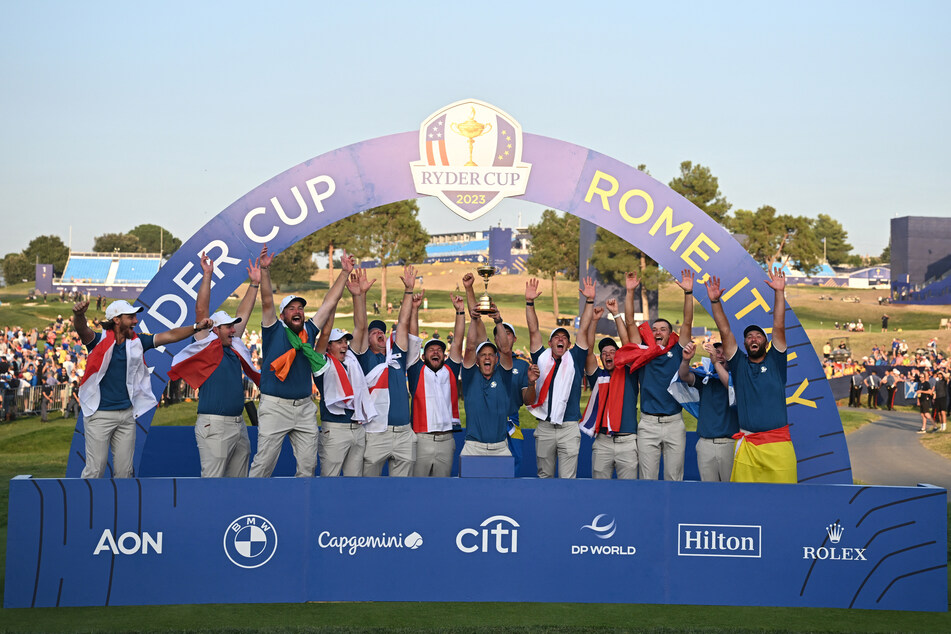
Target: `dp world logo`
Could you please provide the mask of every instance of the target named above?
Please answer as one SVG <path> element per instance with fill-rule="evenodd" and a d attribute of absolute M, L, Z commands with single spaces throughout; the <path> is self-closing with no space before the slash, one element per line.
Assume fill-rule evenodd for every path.
<path fill-rule="evenodd" d="M 510 115 L 487 103 L 470 99 L 454 103 L 434 113 L 421 124 L 419 140 L 420 160 L 410 164 L 417 193 L 436 196 L 453 211 L 467 220 L 472 220 L 491 210 L 506 197 L 524 195 L 532 165 L 521 162 L 523 141 L 521 127 Z"/>
<path fill-rule="evenodd" d="M 237 566 L 248 569 L 257 568 L 267 563 L 275 553 L 277 546 L 277 537 L 275 528 L 265 517 L 249 514 L 240 517 L 231 522 L 225 532 L 223 542 L 225 552 L 230 561 Z"/>
<path fill-rule="evenodd" d="M 582 529 L 587 529 L 593 532 L 599 539 L 610 539 L 615 533 L 617 528 L 616 524 L 616 520 L 612 518 L 609 522 L 604 519 L 608 516 L 605 514 L 599 514 L 594 519 L 591 524 L 582 526 Z"/>

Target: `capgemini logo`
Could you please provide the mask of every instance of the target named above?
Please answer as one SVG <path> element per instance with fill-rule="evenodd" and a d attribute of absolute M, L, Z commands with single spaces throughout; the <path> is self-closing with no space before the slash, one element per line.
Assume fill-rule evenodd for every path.
<path fill-rule="evenodd" d="M 835 523 L 827 527 L 827 534 L 832 544 L 836 544 L 840 541 L 844 533 L 844 529 L 837 520 Z"/>
<path fill-rule="evenodd" d="M 423 540 L 421 536 L 418 532 L 413 532 L 404 538 L 404 547 L 414 550 L 418 548 L 423 544 Z"/>
<path fill-rule="evenodd" d="M 596 536 L 601 539 L 609 539 L 614 535 L 617 529 L 616 521 L 613 517 L 609 523 L 601 524 L 602 520 L 608 516 L 605 514 L 598 514 L 593 520 L 591 524 L 582 526 L 582 529 L 588 529 L 595 533 Z"/>

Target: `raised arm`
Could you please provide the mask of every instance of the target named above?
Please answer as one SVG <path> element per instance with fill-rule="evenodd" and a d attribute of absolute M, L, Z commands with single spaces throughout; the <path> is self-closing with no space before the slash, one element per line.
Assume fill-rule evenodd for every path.
<path fill-rule="evenodd" d="M 526 308 L 526 320 L 529 331 L 529 348 L 530 352 L 534 353 L 541 349 L 543 344 L 541 335 L 539 331 L 539 325 L 534 303 L 535 299 L 542 294 L 538 289 L 539 281 L 535 278 L 531 278 L 526 284 L 525 294 Z"/>
<path fill-rule="evenodd" d="M 332 312 L 329 317 L 323 329 L 319 332 L 317 340 L 315 344 L 315 351 L 321 354 L 326 354 L 329 344 L 329 338 L 332 331 L 335 318 L 335 312 Z"/>
<path fill-rule="evenodd" d="M 583 281 L 582 288 L 578 289 L 585 298 L 585 305 L 581 315 L 579 330 L 576 340 L 576 345 L 581 349 L 586 350 L 590 348 L 589 334 L 588 330 L 592 322 L 594 304 L 594 300 L 596 293 L 596 287 L 592 277 L 586 277 Z"/>
<path fill-rule="evenodd" d="M 214 269 L 214 264 L 210 257 L 203 251 L 200 257 L 200 266 L 202 270 L 202 279 L 197 293 L 196 302 L 195 315 L 196 321 L 202 320 L 210 316 L 210 293 L 212 276 Z"/>
<path fill-rule="evenodd" d="M 467 308 L 469 312 L 475 309 L 477 303 L 473 286 L 476 277 L 470 272 L 463 276 L 462 280 L 465 291 L 465 296 Z"/>
<path fill-rule="evenodd" d="M 272 255 L 268 253 L 266 243 L 262 249 L 259 259 L 259 263 L 261 272 L 261 281 L 262 323 L 262 327 L 268 327 L 274 324 L 277 320 L 274 303 L 273 294 L 269 273 L 269 269 L 273 259 Z"/>
<path fill-rule="evenodd" d="M 585 372 L 589 375 L 595 372 L 599 368 L 598 358 L 595 352 L 595 346 L 591 344 L 588 348 L 585 365 Z M 604 311 L 604 307 L 597 307 L 593 309 L 593 317 L 590 322 L 588 330 L 588 341 L 593 342 L 596 338 L 596 328 L 598 321 L 603 315 Z"/>
<path fill-rule="evenodd" d="M 625 316 L 624 320 L 628 336 L 628 342 L 638 344 L 642 343 L 640 335 L 634 315 L 635 314 L 634 301 L 636 290 L 640 283 L 638 276 L 632 272 L 628 272 L 625 277 L 625 286 L 626 290 L 625 299 Z"/>
<path fill-rule="evenodd" d="M 83 344 L 88 344 L 95 338 L 95 333 L 88 325 L 86 315 L 86 311 L 89 305 L 89 301 L 84 300 L 74 304 L 73 311 L 73 326 Z"/>
<path fill-rule="evenodd" d="M 334 312 L 341 297 L 350 275 L 355 267 L 355 262 L 353 257 L 344 251 L 341 261 L 341 272 L 330 288 L 322 303 L 310 320 L 319 330 L 323 330 L 329 318 L 330 314 Z"/>
<path fill-rule="evenodd" d="M 206 330 L 213 327 L 213 323 L 210 318 L 206 318 L 192 325 L 183 326 L 159 333 L 155 334 L 153 339 L 155 347 L 163 346 L 183 340 L 193 335 L 202 330 Z"/>
<path fill-rule="evenodd" d="M 711 304 L 711 308 L 716 325 L 718 329 L 723 346 L 724 357 L 729 361 L 737 351 L 737 343 L 734 336 L 731 331 L 729 321 L 723 309 L 720 299 L 722 292 L 720 285 L 720 279 L 715 276 L 711 276 L 706 284 L 707 293 Z"/>
<path fill-rule="evenodd" d="M 729 373 L 727 369 L 723 364 L 719 362 L 714 344 L 708 342 L 703 344 L 703 348 L 708 354 L 720 381 L 724 387 L 729 387 Z"/>
<path fill-rule="evenodd" d="M 691 371 L 690 373 L 690 363 L 694 356 L 696 349 L 695 345 L 691 340 L 683 346 L 683 350 L 681 363 L 678 369 L 678 375 L 681 381 L 692 387 L 695 382 L 695 377 Z"/>
<path fill-rule="evenodd" d="M 412 310 L 412 299 L 416 278 L 416 273 L 415 268 L 411 265 L 406 265 L 404 269 L 403 275 L 400 276 L 404 286 L 404 292 L 396 327 L 396 338 L 395 343 L 402 350 L 408 350 L 409 321 Z"/>
<path fill-rule="evenodd" d="M 684 269 L 682 272 L 682 278 L 677 283 L 684 292 L 683 320 L 679 334 L 681 345 L 686 341 L 692 339 L 692 327 L 694 311 L 693 293 L 694 281 L 694 272 L 690 269 Z"/>
<path fill-rule="evenodd" d="M 610 316 L 610 318 L 614 323 L 622 345 L 627 345 L 630 341 L 628 334 L 624 317 L 620 315 L 618 309 L 619 305 L 616 298 L 607 299 L 605 306 Z M 597 316 L 597 310 L 596 308 L 594 324 L 601 318 Z M 593 337 L 590 341 L 594 342 Z"/>
<path fill-rule="evenodd" d="M 774 289 L 773 327 L 772 332 L 772 347 L 779 352 L 785 352 L 787 348 L 785 333 L 785 298 L 784 294 L 785 282 L 785 275 L 780 267 L 770 271 L 770 279 L 766 281 L 767 285 Z"/>
<path fill-rule="evenodd" d="M 473 308 L 470 312 L 473 321 L 469 326 L 468 333 L 466 337 L 463 361 L 463 367 L 468 368 L 475 366 L 475 354 L 476 348 L 485 338 L 478 339 L 478 329 L 474 322 L 481 321 L 481 316 Z"/>
<path fill-rule="evenodd" d="M 495 344 L 499 352 L 500 364 L 504 369 L 509 370 L 513 368 L 513 356 L 512 352 L 513 340 L 508 330 L 504 327 L 502 318 L 496 305 L 493 302 L 492 307 L 494 311 L 491 316 L 495 325 L 494 330 L 494 336 Z"/>
<path fill-rule="evenodd" d="M 449 349 L 449 358 L 456 363 L 461 363 L 463 356 L 463 345 L 465 330 L 465 298 L 451 293 L 451 301 L 456 313 L 453 334 L 453 340 Z"/>
<path fill-rule="evenodd" d="M 530 364 L 527 374 L 527 387 L 522 390 L 522 394 L 523 404 L 527 406 L 533 405 L 537 399 L 536 384 L 540 374 L 539 367 L 535 364 Z"/>
<path fill-rule="evenodd" d="M 419 337 L 419 320 L 418 318 L 419 308 L 422 303 L 424 298 L 425 291 L 424 289 L 419 292 L 414 294 L 412 297 L 412 303 L 409 327 L 410 334 Z"/>
<path fill-rule="evenodd" d="M 347 283 L 347 287 L 353 298 L 354 326 L 353 339 L 350 347 L 357 355 L 365 352 L 368 346 L 366 294 L 370 287 L 375 283 L 376 279 L 368 281 L 366 271 L 361 268 L 353 271 Z"/>
<path fill-rule="evenodd" d="M 250 282 L 247 290 L 238 307 L 236 317 L 240 317 L 241 321 L 235 325 L 235 337 L 241 338 L 246 329 L 257 297 L 257 293 L 261 283 L 260 255 L 253 263 L 249 258 L 247 270 Z"/>

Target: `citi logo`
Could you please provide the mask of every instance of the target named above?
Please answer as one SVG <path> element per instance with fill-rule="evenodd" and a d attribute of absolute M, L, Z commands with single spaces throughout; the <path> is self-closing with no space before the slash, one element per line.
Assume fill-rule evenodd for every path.
<path fill-rule="evenodd" d="M 105 529 L 102 534 L 93 555 L 98 555 L 106 550 L 114 555 L 150 554 L 150 547 L 155 554 L 162 554 L 162 541 L 163 535 L 160 530 L 155 536 L 147 532 L 140 534 L 133 532 L 124 532 L 116 539 L 111 530 Z"/>
<path fill-rule="evenodd" d="M 761 557 L 761 539 L 762 527 L 758 525 L 748 525 L 678 524 L 678 556 L 701 556 L 757 558 Z"/>
<path fill-rule="evenodd" d="M 519 524 L 513 519 L 503 515 L 497 515 L 486 519 L 480 525 L 479 529 L 469 528 L 462 529 L 456 536 L 456 545 L 459 550 L 465 553 L 473 553 L 479 551 L 485 553 L 490 552 L 490 548 L 496 552 L 504 554 L 517 552 L 518 540 L 518 530 Z"/>

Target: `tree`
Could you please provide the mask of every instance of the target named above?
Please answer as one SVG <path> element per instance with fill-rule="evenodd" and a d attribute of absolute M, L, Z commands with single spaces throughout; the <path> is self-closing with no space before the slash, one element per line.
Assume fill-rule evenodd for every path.
<path fill-rule="evenodd" d="M 166 229 L 158 225 L 152 224 L 143 224 L 137 226 L 128 232 L 128 234 L 136 237 L 142 250 L 149 253 L 161 253 L 167 255 L 173 254 L 181 246 L 182 241 L 174 236 Z"/>
<path fill-rule="evenodd" d="M 307 282 L 318 268 L 312 257 L 312 250 L 306 240 L 301 240 L 275 256 L 270 267 L 270 278 L 275 287 L 279 289 L 286 284 Z"/>
<path fill-rule="evenodd" d="M 670 277 L 659 268 L 654 260 L 628 242 L 600 226 L 597 230 L 597 239 L 593 247 L 590 263 L 599 273 L 604 280 L 624 288 L 625 282 L 625 274 L 629 271 L 637 271 L 641 281 L 641 311 L 647 314 L 649 305 L 648 292 L 658 290 L 662 281 Z"/>
<path fill-rule="evenodd" d="M 783 265 L 791 261 L 804 272 L 809 273 L 817 268 L 822 252 L 822 247 L 815 234 L 812 220 L 803 216 L 781 215 L 772 206 L 762 206 L 755 212 L 744 210 L 737 211 L 731 225 L 733 232 L 746 235 L 744 246 L 753 257 L 767 268 L 772 268 L 776 263 Z"/>
<path fill-rule="evenodd" d="M 2 268 L 4 277 L 7 285 L 19 283 L 23 280 L 31 280 L 35 279 L 35 263 L 30 261 L 23 253 L 9 253 L 2 259 Z"/>
<path fill-rule="evenodd" d="M 883 250 L 880 256 L 880 261 L 883 263 L 890 263 L 890 242 Z"/>
<path fill-rule="evenodd" d="M 305 239 L 311 250 L 316 253 L 327 253 L 329 261 L 329 278 L 328 283 L 332 284 L 334 280 L 334 253 L 339 247 L 355 253 L 354 248 L 358 239 L 356 233 L 359 228 L 356 221 L 357 216 L 350 216 L 327 226 L 310 235 Z"/>
<path fill-rule="evenodd" d="M 551 279 L 553 308 L 556 319 L 560 316 L 556 282 L 557 273 L 562 272 L 568 274 L 570 278 L 576 278 L 579 265 L 580 220 L 575 216 L 567 214 L 560 216 L 553 209 L 545 209 L 539 223 L 527 227 L 532 237 L 529 257 L 526 262 L 529 273 Z"/>
<path fill-rule="evenodd" d="M 125 233 L 108 233 L 95 237 L 93 250 L 97 252 L 109 253 L 117 250 L 126 253 L 134 253 L 145 252 L 136 236 Z"/>
<path fill-rule="evenodd" d="M 829 263 L 835 265 L 844 263 L 853 247 L 847 242 L 848 236 L 840 222 L 825 214 L 819 214 L 814 225 L 815 235 L 820 244 L 825 237 L 825 248 L 826 258 Z"/>
<path fill-rule="evenodd" d="M 425 248 L 429 240 L 429 235 L 418 220 L 418 207 L 414 198 L 373 208 L 353 216 L 349 225 L 343 225 L 349 235 L 338 236 L 334 243 L 338 243 L 359 259 L 374 259 L 379 261 L 381 269 L 381 305 L 387 305 L 386 273 L 388 265 L 400 263 L 420 263 L 427 257 Z"/>
<path fill-rule="evenodd" d="M 33 280 L 35 276 L 35 263 L 53 264 L 55 274 L 62 274 L 69 256 L 69 247 L 56 235 L 43 235 L 35 238 L 29 243 L 23 254 L 30 266 L 30 270 L 28 279 Z"/>
<path fill-rule="evenodd" d="M 671 180 L 669 186 L 699 208 L 708 214 L 712 219 L 721 224 L 725 223 L 731 206 L 719 190 L 717 177 L 713 176 L 709 168 L 698 164 L 694 165 L 691 161 L 683 161 L 680 166 L 680 175 Z"/>

